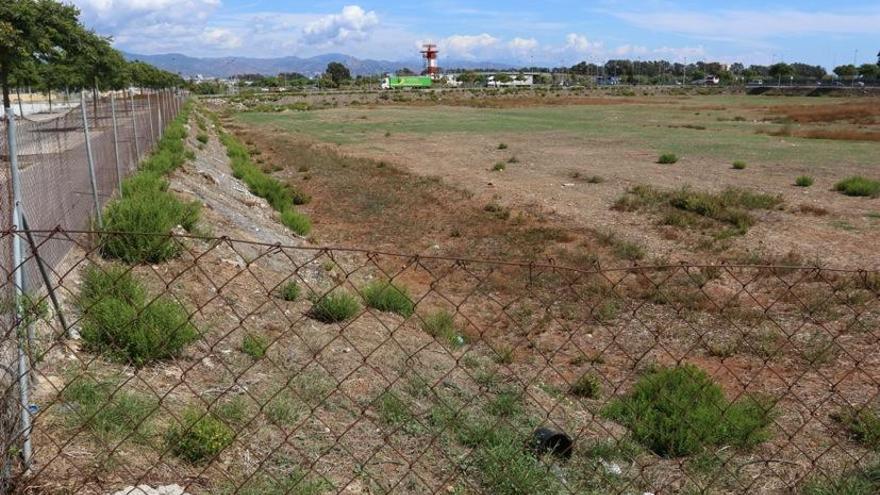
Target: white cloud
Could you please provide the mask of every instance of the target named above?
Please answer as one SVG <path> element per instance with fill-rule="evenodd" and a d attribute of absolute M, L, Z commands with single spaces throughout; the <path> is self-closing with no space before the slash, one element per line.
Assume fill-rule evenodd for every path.
<path fill-rule="evenodd" d="M 525 39 L 516 37 L 507 44 L 512 49 L 520 51 L 525 51 L 532 50 L 538 47 L 538 41 L 533 38 Z"/>
<path fill-rule="evenodd" d="M 448 53 L 449 55 L 468 59 L 474 59 L 479 56 L 483 56 L 488 53 L 488 49 L 496 47 L 500 44 L 501 40 L 486 33 L 476 35 L 453 35 L 441 40 L 438 44 L 440 49 Z"/>
<path fill-rule="evenodd" d="M 136 22 L 140 24 L 154 24 L 158 22 L 174 21 L 189 24 L 205 20 L 221 4 L 220 0 L 74 0 L 71 2 L 79 8 L 86 23 L 99 30 L 109 30 L 127 27 Z"/>
<path fill-rule="evenodd" d="M 862 13 L 840 14 L 825 12 L 786 10 L 763 10 L 759 11 L 739 10 L 730 10 L 707 13 L 681 11 L 637 12 L 610 12 L 608 13 L 639 27 L 656 31 L 677 33 L 715 39 L 746 41 L 786 36 L 825 34 L 876 34 L 880 20 L 880 9 Z"/>
<path fill-rule="evenodd" d="M 242 39 L 229 29 L 219 28 L 205 28 L 200 37 L 200 40 L 207 45 L 221 49 L 234 49 L 242 46 Z"/>
<path fill-rule="evenodd" d="M 380 24 L 378 16 L 373 10 L 368 12 L 356 5 L 351 5 L 343 8 L 340 14 L 327 15 L 307 25 L 303 31 L 303 41 L 308 44 L 315 45 L 337 45 L 352 41 L 360 41 L 366 39 L 371 31 Z"/>
<path fill-rule="evenodd" d="M 648 53 L 648 49 L 646 47 L 637 45 L 624 44 L 619 46 L 614 49 L 612 53 L 617 56 L 621 57 L 626 56 L 638 56 L 643 55 Z"/>
<path fill-rule="evenodd" d="M 573 52 L 582 54 L 584 53 L 599 52 L 602 48 L 603 44 L 600 42 L 590 42 L 587 37 L 581 34 L 573 33 L 569 33 L 565 38 L 565 44 L 561 51 Z"/>

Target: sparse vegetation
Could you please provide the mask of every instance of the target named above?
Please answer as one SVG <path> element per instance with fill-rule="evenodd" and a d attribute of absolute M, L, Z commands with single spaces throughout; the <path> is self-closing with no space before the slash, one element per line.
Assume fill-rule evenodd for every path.
<path fill-rule="evenodd" d="M 453 347 L 459 347 L 466 343 L 466 339 L 459 332 L 455 324 L 453 315 L 445 310 L 439 310 L 425 316 L 423 320 L 422 328 L 425 332 L 433 337 L 446 343 Z"/>
<path fill-rule="evenodd" d="M 711 380 L 707 374 L 693 365 L 684 365 L 679 367 L 662 369 L 650 372 L 639 380 L 630 394 L 612 401 L 604 410 L 604 414 L 628 427 L 635 439 L 657 454 L 666 457 L 678 457 L 699 453 L 705 446 L 720 445 L 730 445 L 739 448 L 748 448 L 765 440 L 772 413 L 768 406 L 753 398 L 744 397 L 733 403 L 727 401 L 721 388 Z"/>
<path fill-rule="evenodd" d="M 259 359 L 265 356 L 268 349 L 268 341 L 264 336 L 252 333 L 248 333 L 243 337 L 241 347 L 242 352 L 250 356 L 255 359 Z"/>
<path fill-rule="evenodd" d="M 816 476 L 815 479 L 805 485 L 801 493 L 805 495 L 874 495 L 880 491 L 880 465 L 876 464 L 865 468 L 848 471 L 835 478 L 828 476 Z"/>
<path fill-rule="evenodd" d="M 349 319 L 359 312 L 361 308 L 360 305 L 354 297 L 345 291 L 337 290 L 316 298 L 309 313 L 312 318 L 325 323 L 330 323 L 341 322 Z"/>
<path fill-rule="evenodd" d="M 191 463 L 198 464 L 211 460 L 232 444 L 235 436 L 234 431 L 214 414 L 199 409 L 191 408 L 185 411 L 182 417 L 183 422 L 174 424 L 168 431 L 166 435 L 166 441 L 171 452 L 178 457 Z"/>
<path fill-rule="evenodd" d="M 846 430 L 852 439 L 868 448 L 876 451 L 880 451 L 880 413 L 877 408 L 870 405 L 865 405 L 860 408 L 848 408 L 834 415 L 833 418 L 839 422 Z"/>
<path fill-rule="evenodd" d="M 196 138 L 198 142 L 199 142 L 206 145 L 209 140 L 209 138 L 208 134 L 204 133 L 199 133 Z"/>
<path fill-rule="evenodd" d="M 76 299 L 76 306 L 82 315 L 81 334 L 86 349 L 106 355 L 110 359 L 142 366 L 158 360 L 177 356 L 185 346 L 194 341 L 198 335 L 184 307 L 167 295 L 152 299 L 143 284 L 125 267 L 114 265 L 102 266 L 90 265 L 84 270 L 81 290 Z"/>
<path fill-rule="evenodd" d="M 875 198 L 880 196 L 880 181 L 870 179 L 860 176 L 852 176 L 841 181 L 835 184 L 835 190 L 840 192 L 848 196 L 867 197 Z"/>
<path fill-rule="evenodd" d="M 281 223 L 300 235 L 307 235 L 311 228 L 311 223 L 308 217 L 294 210 L 294 204 L 308 202 L 308 197 L 298 190 L 282 183 L 264 172 L 251 161 L 251 156 L 247 147 L 230 134 L 224 132 L 220 137 L 221 142 L 226 146 L 234 177 L 243 181 L 254 195 L 264 198 L 280 215 Z"/>
<path fill-rule="evenodd" d="M 571 385 L 568 392 L 577 397 L 593 399 L 598 397 L 601 392 L 601 385 L 597 377 L 588 372 L 583 374 L 574 381 Z"/>
<path fill-rule="evenodd" d="M 363 288 L 362 293 L 365 302 L 367 306 L 378 310 L 396 313 L 404 317 L 408 317 L 412 315 L 414 311 L 414 304 L 406 289 L 395 285 L 389 282 L 383 282 L 377 281 L 370 284 Z"/>
<path fill-rule="evenodd" d="M 61 393 L 61 399 L 66 406 L 65 413 L 70 424 L 76 427 L 85 427 L 106 442 L 110 439 L 128 438 L 139 442 L 145 441 L 151 430 L 150 417 L 158 407 L 155 402 L 145 395 L 127 390 L 117 382 L 111 380 L 99 381 L 87 376 L 80 376 L 67 385 Z"/>

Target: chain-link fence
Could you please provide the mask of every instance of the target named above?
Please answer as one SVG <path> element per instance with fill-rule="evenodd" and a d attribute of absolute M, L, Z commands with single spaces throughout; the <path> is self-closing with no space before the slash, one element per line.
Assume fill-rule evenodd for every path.
<path fill-rule="evenodd" d="M 10 163 L 16 159 L 23 224 L 33 229 L 81 229 L 89 227 L 97 212 L 118 189 L 121 179 L 136 169 L 138 162 L 153 149 L 167 123 L 177 115 L 185 94 L 170 90 L 157 91 L 117 92 L 95 99 L 81 98 L 81 104 L 73 109 L 27 117 L 15 117 L 14 123 L 0 117 L 0 230 L 9 231 L 15 224 L 13 212 L 13 176 Z M 0 365 L 3 371 L 0 384 L 5 394 L 0 419 L 3 479 L 7 479 L 19 446 L 4 443 L 21 433 L 19 423 L 22 405 L 16 387 L 20 360 L 16 333 L 4 333 L 0 348 Z M 20 298 L 14 291 L 13 269 L 4 267 L 7 276 L 0 298 L 0 321 L 8 331 L 14 327 L 12 316 Z M 41 258 L 46 266 L 57 266 L 68 252 L 70 244 L 50 242 L 41 247 Z M 38 266 L 33 261 L 23 265 L 27 284 L 17 284 L 22 291 L 35 291 L 45 285 Z M 12 237 L 6 236 L 0 244 L 0 264 L 5 267 L 16 266 Z M 27 250 L 28 241 L 22 238 L 23 250 Z"/>
<path fill-rule="evenodd" d="M 880 273 L 776 266 L 675 266 L 571 269 L 555 266 L 262 244 L 228 239 L 175 236 L 150 238 L 179 245 L 183 255 L 162 265 L 124 266 L 102 259 L 96 247 L 108 233 L 35 231 L 34 257 L 53 244 L 67 245 L 71 255 L 51 272 L 51 285 L 78 337 L 70 338 L 36 296 L 19 328 L 4 328 L 6 335 L 27 335 L 34 391 L 26 409 L 33 419 L 33 462 L 28 473 L 18 475 L 15 490 L 27 493 L 142 493 L 125 489 L 136 485 L 176 485 L 155 493 L 304 494 L 331 493 L 421 493 L 551 494 L 562 493 L 877 493 L 880 435 L 878 330 Z M 13 233 L 0 233 L 4 244 Z"/>

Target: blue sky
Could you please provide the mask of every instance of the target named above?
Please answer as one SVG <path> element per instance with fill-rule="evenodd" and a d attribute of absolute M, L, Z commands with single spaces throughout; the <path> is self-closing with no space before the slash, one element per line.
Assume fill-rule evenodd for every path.
<path fill-rule="evenodd" d="M 851 0 L 825 1 L 730 1 L 725 3 L 704 1 L 616 0 L 582 1 L 560 0 L 518 0 L 470 2 L 457 0 L 397 1 L 320 0 L 309 2 L 238 0 L 72 0 L 82 11 L 84 22 L 102 34 L 114 36 L 116 47 L 131 52 L 149 54 L 173 52 L 196 56 L 238 56 L 271 57 L 290 55 L 307 56 L 333 52 L 367 58 L 402 60 L 416 58 L 419 43 L 430 40 L 440 45 L 442 58 L 503 61 L 548 65 L 570 65 L 582 60 L 601 62 L 610 58 L 733 61 L 762 64 L 799 61 L 831 67 L 838 64 L 876 62 L 880 45 L 880 1 Z"/>

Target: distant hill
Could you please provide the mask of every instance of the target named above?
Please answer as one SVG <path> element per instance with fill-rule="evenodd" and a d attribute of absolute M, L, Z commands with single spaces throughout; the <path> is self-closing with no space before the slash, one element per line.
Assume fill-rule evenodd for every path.
<path fill-rule="evenodd" d="M 354 75 L 371 75 L 383 73 L 392 73 L 404 68 L 418 72 L 422 68 L 421 60 L 394 61 L 362 59 L 342 54 L 327 54 L 306 58 L 292 56 L 276 58 L 222 57 L 199 58 L 175 53 L 167 54 L 145 55 L 125 53 L 126 59 L 146 62 L 168 71 L 179 74 L 186 78 L 198 75 L 206 77 L 228 77 L 239 74 L 252 73 L 267 75 L 273 75 L 283 72 L 296 72 L 310 76 L 322 73 L 329 62 L 340 62 L 347 66 Z M 444 67 L 468 69 L 474 68 L 501 69 L 512 68 L 513 64 L 453 60 L 441 61 Z"/>

